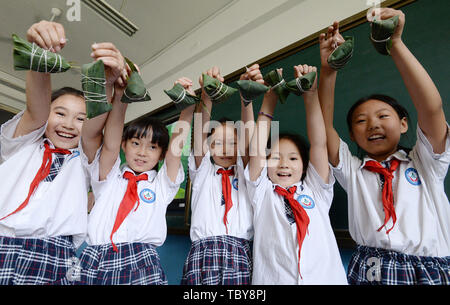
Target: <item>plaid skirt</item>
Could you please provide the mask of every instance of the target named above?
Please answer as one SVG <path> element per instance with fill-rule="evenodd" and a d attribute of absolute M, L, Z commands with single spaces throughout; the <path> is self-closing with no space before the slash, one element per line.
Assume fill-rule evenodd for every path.
<path fill-rule="evenodd" d="M 112 244 L 97 245 L 87 246 L 82 252 L 77 267 L 71 276 L 72 284 L 79 285 L 167 285 L 168 283 L 161 265 L 159 256 L 154 246 L 148 243 L 117 243 L 118 252 L 114 252 Z"/>
<path fill-rule="evenodd" d="M 42 239 L 34 238 L 16 238 L 0 236 L 0 285 L 35 285 L 63 283 L 68 271 L 71 266 L 71 261 L 75 256 L 75 249 L 72 240 L 72 236 L 61 236 Z"/>
<path fill-rule="evenodd" d="M 430 257 L 409 255 L 395 251 L 364 246 L 359 245 L 353 254 L 348 267 L 348 273 L 347 275 L 349 284 L 356 285 L 450 285 L 450 256 L 444 257 Z"/>
<path fill-rule="evenodd" d="M 247 240 L 231 236 L 214 236 L 194 241 L 191 246 L 190 251 L 184 265 L 181 285 L 251 285 L 252 263 L 252 251 L 251 242 Z"/>

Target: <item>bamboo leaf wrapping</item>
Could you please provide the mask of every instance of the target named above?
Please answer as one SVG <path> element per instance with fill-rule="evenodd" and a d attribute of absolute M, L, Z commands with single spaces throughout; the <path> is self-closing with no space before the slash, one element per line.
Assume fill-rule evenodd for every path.
<path fill-rule="evenodd" d="M 259 96 L 263 94 L 269 90 L 269 88 L 263 84 L 259 83 L 255 81 L 247 80 L 237 80 L 236 84 L 243 100 L 245 106 L 246 106 Z"/>
<path fill-rule="evenodd" d="M 338 70 L 342 68 L 346 65 L 353 55 L 354 43 L 354 38 L 350 36 L 344 36 L 345 42 L 343 43 L 332 52 L 328 58 L 327 61 L 330 67 L 336 70 Z"/>
<path fill-rule="evenodd" d="M 392 46 L 392 42 L 391 37 L 395 30 L 398 24 L 399 20 L 399 16 L 395 16 L 388 19 L 382 20 L 374 20 L 371 24 L 371 32 L 370 39 L 377 52 L 383 55 L 390 55 L 390 50 Z"/>
<path fill-rule="evenodd" d="M 71 65 L 59 54 L 48 51 L 41 48 L 34 43 L 30 43 L 14 34 L 12 36 L 14 48 L 13 48 L 14 70 L 30 70 L 38 72 L 55 73 L 64 72 L 71 68 Z"/>
<path fill-rule="evenodd" d="M 306 74 L 300 77 L 290 81 L 286 83 L 286 88 L 291 92 L 297 95 L 298 96 L 302 95 L 304 92 L 309 90 L 312 86 L 316 77 L 317 73 L 313 71 Z"/>
<path fill-rule="evenodd" d="M 82 77 L 82 91 L 83 91 L 86 103 L 87 118 L 89 119 L 109 111 L 112 109 L 112 105 L 107 101 L 106 91 L 106 87 L 105 72 L 104 65 L 102 60 L 98 60 L 98 61 L 87 64 L 82 65 L 81 71 Z"/>
<path fill-rule="evenodd" d="M 238 92 L 238 90 L 225 84 L 221 82 L 215 78 L 213 78 L 206 74 L 203 74 L 203 86 L 205 91 L 208 95 L 213 103 L 219 104 L 224 102 L 234 94 Z"/>
<path fill-rule="evenodd" d="M 278 96 L 280 100 L 280 102 L 284 104 L 285 103 L 290 92 L 286 87 L 286 82 L 278 72 L 277 70 L 272 70 L 263 77 L 264 80 Z"/>
<path fill-rule="evenodd" d="M 181 111 L 189 106 L 197 103 L 200 102 L 200 98 L 196 96 L 189 94 L 181 84 L 177 83 L 169 90 L 164 90 L 164 91 L 171 99 L 175 104 L 176 108 Z"/>
<path fill-rule="evenodd" d="M 127 78 L 127 86 L 121 99 L 121 102 L 128 103 L 148 101 L 152 99 L 151 98 L 143 81 L 132 61 L 125 57 L 125 60 L 129 66 L 132 71 L 131 75 Z"/>

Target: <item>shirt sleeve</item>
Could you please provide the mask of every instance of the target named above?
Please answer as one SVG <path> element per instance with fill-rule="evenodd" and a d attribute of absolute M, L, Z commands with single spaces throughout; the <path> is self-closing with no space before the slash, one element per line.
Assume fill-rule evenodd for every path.
<path fill-rule="evenodd" d="M 17 137 L 13 137 L 19 122 L 23 115 L 24 111 L 22 111 L 16 115 L 8 121 L 1 126 L 0 131 L 0 164 L 17 152 L 22 148 L 28 144 L 31 144 L 41 140 L 45 133 L 47 123 L 43 126 L 25 135 Z"/>
<path fill-rule="evenodd" d="M 101 152 L 102 145 L 97 151 L 93 161 L 90 163 L 88 163 L 88 159 L 82 150 L 82 148 L 80 148 L 81 161 L 87 172 L 90 177 L 90 181 L 91 185 L 95 198 L 99 198 L 103 190 L 106 186 L 108 180 L 117 175 L 120 175 L 121 171 L 120 170 L 120 165 L 121 163 L 120 154 L 117 158 L 115 163 L 105 179 L 100 181 L 99 172 L 99 160 Z"/>
<path fill-rule="evenodd" d="M 343 188 L 343 189 L 347 191 L 347 185 L 351 174 L 354 169 L 351 168 L 358 168 L 362 161 L 355 156 L 353 156 L 349 149 L 347 144 L 340 138 L 339 155 L 339 162 L 336 167 L 331 166 L 334 175 L 336 179 L 340 184 Z"/>
<path fill-rule="evenodd" d="M 411 152 L 411 156 L 413 160 L 419 160 L 424 170 L 422 173 L 429 176 L 429 178 L 440 183 L 443 182 L 446 176 L 450 162 L 450 139 L 449 126 L 447 122 L 447 135 L 445 141 L 445 149 L 443 153 L 439 154 L 434 153 L 433 148 L 431 144 L 418 125 L 417 126 L 417 140 L 415 145 Z"/>
<path fill-rule="evenodd" d="M 306 184 L 310 187 L 313 192 L 315 198 L 319 199 L 319 202 L 326 204 L 323 208 L 325 208 L 325 210 L 329 210 L 332 202 L 334 193 L 333 188 L 335 181 L 332 171 L 331 165 L 329 165 L 329 170 L 328 183 L 325 183 L 322 178 L 317 172 L 313 165 L 314 164 L 309 163 L 304 182 Z"/>
<path fill-rule="evenodd" d="M 185 176 L 182 164 L 180 162 L 178 171 L 177 176 L 174 183 L 168 176 L 167 173 L 167 168 L 166 161 L 164 161 L 163 166 L 159 170 L 157 176 L 156 175 L 157 182 L 162 191 L 162 195 L 166 204 L 169 205 L 172 201 L 176 195 L 179 189 L 181 184 L 184 180 Z"/>
<path fill-rule="evenodd" d="M 265 194 L 266 188 L 270 186 L 271 188 L 271 182 L 267 175 L 267 161 L 264 166 L 259 177 L 254 181 L 250 181 L 249 170 L 248 164 L 244 171 L 244 175 L 246 183 L 247 190 L 249 198 L 253 206 L 257 209 L 264 198 Z"/>
<path fill-rule="evenodd" d="M 195 158 L 192 150 L 188 159 L 189 178 L 190 178 L 192 184 L 192 188 L 195 189 L 199 186 L 203 185 L 202 180 L 207 178 L 206 172 L 207 174 L 213 166 L 213 165 L 210 160 L 210 152 L 208 151 L 204 156 L 199 167 L 197 169 L 195 162 Z"/>

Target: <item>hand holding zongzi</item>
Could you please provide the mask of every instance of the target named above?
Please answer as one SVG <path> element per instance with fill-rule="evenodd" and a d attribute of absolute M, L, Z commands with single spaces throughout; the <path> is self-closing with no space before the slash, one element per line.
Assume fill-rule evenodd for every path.
<path fill-rule="evenodd" d="M 112 43 L 108 42 L 104 42 L 102 43 L 96 43 L 92 45 L 92 51 L 91 56 L 95 61 L 102 60 L 104 64 L 105 69 L 106 85 L 112 87 L 116 81 L 121 87 L 125 86 L 128 73 L 123 57 L 119 50 Z"/>
<path fill-rule="evenodd" d="M 65 32 L 63 27 L 60 23 L 50 22 L 44 20 L 34 24 L 28 29 L 27 34 L 27 39 L 30 43 L 34 43 L 43 49 L 48 50 L 55 53 L 60 52 L 65 45 L 66 41 Z"/>
<path fill-rule="evenodd" d="M 339 31 L 339 22 L 335 20 L 332 25 L 327 28 L 327 33 L 323 33 L 319 35 L 319 43 L 321 62 L 321 68 L 324 69 L 331 68 L 328 62 L 328 59 L 335 49 L 345 42 L 343 37 Z"/>

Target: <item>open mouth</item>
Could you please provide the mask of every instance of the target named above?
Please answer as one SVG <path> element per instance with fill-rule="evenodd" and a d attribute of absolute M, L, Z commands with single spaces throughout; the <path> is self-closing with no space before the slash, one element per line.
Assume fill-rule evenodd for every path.
<path fill-rule="evenodd" d="M 367 139 L 370 141 L 375 141 L 384 140 L 386 137 L 384 135 L 378 134 L 374 134 L 376 135 L 372 135 Z"/>
<path fill-rule="evenodd" d="M 56 131 L 56 134 L 60 137 L 67 139 L 72 139 L 76 137 L 77 136 L 69 133 L 64 132 Z"/>
<path fill-rule="evenodd" d="M 286 178 L 291 177 L 291 174 L 287 173 L 277 173 L 277 176 L 281 178 Z"/>
<path fill-rule="evenodd" d="M 135 161 L 135 162 L 138 166 L 142 166 L 146 164 L 147 162 L 144 160 L 138 159 L 133 160 Z"/>

